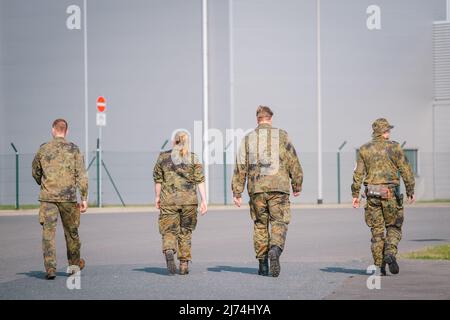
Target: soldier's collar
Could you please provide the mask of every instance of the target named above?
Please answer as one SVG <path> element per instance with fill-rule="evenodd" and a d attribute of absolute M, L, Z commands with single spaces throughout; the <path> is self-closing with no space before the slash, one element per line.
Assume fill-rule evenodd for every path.
<path fill-rule="evenodd" d="M 66 137 L 54 137 L 54 140 L 63 141 L 67 140 L 64 138 Z"/>
<path fill-rule="evenodd" d="M 375 141 L 386 141 L 388 140 L 383 137 L 384 136 L 379 135 L 375 135 L 372 140 Z"/>
<path fill-rule="evenodd" d="M 262 128 L 272 128 L 272 125 L 265 123 L 261 123 L 263 124 L 259 124 L 257 128 L 259 129 Z"/>

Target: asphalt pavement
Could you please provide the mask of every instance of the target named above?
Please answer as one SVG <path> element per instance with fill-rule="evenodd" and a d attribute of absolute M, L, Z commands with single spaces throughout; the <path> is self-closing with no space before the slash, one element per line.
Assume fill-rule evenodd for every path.
<path fill-rule="evenodd" d="M 282 267 L 280 278 L 262 277 L 257 275 L 257 262 L 254 256 L 252 240 L 252 225 L 248 209 L 232 210 L 225 208 L 214 209 L 198 219 L 198 225 L 193 235 L 193 259 L 189 276 L 167 276 L 157 223 L 158 214 L 142 208 L 134 212 L 108 213 L 108 209 L 83 215 L 81 220 L 80 235 L 82 242 L 82 254 L 87 263 L 79 282 L 81 289 L 68 290 L 65 269 L 67 265 L 63 232 L 59 221 L 57 233 L 58 275 L 55 281 L 45 281 L 41 249 L 41 229 L 37 217 L 33 212 L 22 215 L 0 215 L 0 299 L 351 299 L 355 298 L 372 299 L 382 299 L 388 295 L 378 294 L 385 291 L 397 299 L 410 298 L 448 299 L 450 291 L 450 265 L 448 261 L 427 263 L 439 263 L 437 268 L 420 261 L 400 260 L 401 275 L 383 278 L 381 289 L 376 291 L 367 289 L 366 282 L 368 275 L 365 270 L 371 264 L 370 247 L 370 232 L 364 221 L 362 209 L 336 208 L 299 208 L 293 209 L 286 247 L 281 259 Z M 398 248 L 403 252 L 450 242 L 450 206 L 430 207 L 418 206 L 406 208 L 403 240 Z"/>

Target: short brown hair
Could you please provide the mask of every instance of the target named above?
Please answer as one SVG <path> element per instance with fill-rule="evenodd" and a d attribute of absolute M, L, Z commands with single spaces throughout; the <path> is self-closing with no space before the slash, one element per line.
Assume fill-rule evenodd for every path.
<path fill-rule="evenodd" d="M 259 105 L 256 112 L 256 115 L 258 119 L 269 118 L 269 119 L 272 118 L 273 114 L 272 110 L 267 106 Z"/>
<path fill-rule="evenodd" d="M 68 128 L 68 124 L 66 120 L 62 119 L 57 119 L 53 122 L 52 126 L 57 132 L 62 133 L 66 133 Z"/>

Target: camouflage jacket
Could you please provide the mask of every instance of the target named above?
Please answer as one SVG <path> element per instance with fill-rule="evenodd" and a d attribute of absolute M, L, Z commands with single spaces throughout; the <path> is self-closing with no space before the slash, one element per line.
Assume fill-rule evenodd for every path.
<path fill-rule="evenodd" d="M 361 185 L 364 181 L 364 185 L 373 184 L 375 185 L 380 184 L 393 185 L 397 186 L 401 183 L 398 174 L 399 172 L 405 184 L 407 196 L 413 195 L 415 182 L 413 172 L 401 147 L 397 142 L 387 140 L 381 137 L 375 137 L 372 141 L 367 143 L 360 147 L 357 159 L 357 164 L 354 172 L 353 181 L 351 188 L 353 198 L 359 197 Z"/>
<path fill-rule="evenodd" d="M 39 199 L 40 201 L 59 202 L 77 202 L 77 188 L 79 189 L 82 201 L 87 200 L 88 194 L 88 181 L 84 164 L 84 159 L 76 145 L 67 141 L 63 138 L 57 137 L 51 141 L 42 145 L 35 156 L 32 165 L 32 174 L 37 183 L 41 188 Z"/>
<path fill-rule="evenodd" d="M 160 153 L 154 168 L 153 173 L 154 183 L 161 183 L 161 193 L 160 197 L 161 205 L 166 206 L 191 205 L 198 204 L 196 186 L 205 180 L 201 163 L 199 161 L 196 155 L 192 153 L 187 158 L 180 158 L 175 151 L 170 150 L 165 152 Z"/>
<path fill-rule="evenodd" d="M 286 131 L 275 128 L 267 124 L 261 124 L 253 131 L 246 135 L 242 142 L 236 158 L 236 163 L 232 180 L 232 188 L 233 196 L 240 197 L 244 190 L 246 179 L 247 181 L 247 188 L 249 195 L 266 192 L 280 192 L 290 194 L 290 186 L 294 192 L 300 192 L 302 188 L 303 176 L 303 172 L 294 147 L 290 140 Z"/>

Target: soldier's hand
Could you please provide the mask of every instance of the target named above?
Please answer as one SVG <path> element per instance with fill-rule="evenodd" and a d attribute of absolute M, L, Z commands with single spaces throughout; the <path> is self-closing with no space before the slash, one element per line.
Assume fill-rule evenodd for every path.
<path fill-rule="evenodd" d="M 415 195 L 412 195 L 407 197 L 408 203 L 408 204 L 412 204 L 414 203 L 416 199 Z"/>
<path fill-rule="evenodd" d="M 294 197 L 296 197 L 300 196 L 300 192 L 295 192 L 293 193 Z"/>
<path fill-rule="evenodd" d="M 155 200 L 155 205 L 157 209 L 160 209 L 160 197 L 156 197 Z"/>
<path fill-rule="evenodd" d="M 207 213 L 207 204 L 205 200 L 204 199 L 201 203 L 200 209 L 201 215 L 203 215 Z"/>
<path fill-rule="evenodd" d="M 353 203 L 353 208 L 359 208 L 360 203 L 359 198 L 353 198 L 352 205 Z"/>
<path fill-rule="evenodd" d="M 88 206 L 88 202 L 85 200 L 83 201 L 81 201 L 80 208 L 80 213 L 85 213 L 87 210 Z"/>
<path fill-rule="evenodd" d="M 238 197 L 233 197 L 234 204 L 238 207 L 240 207 L 242 202 L 242 198 L 241 197 L 237 198 Z"/>

